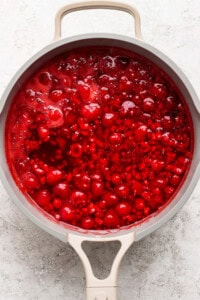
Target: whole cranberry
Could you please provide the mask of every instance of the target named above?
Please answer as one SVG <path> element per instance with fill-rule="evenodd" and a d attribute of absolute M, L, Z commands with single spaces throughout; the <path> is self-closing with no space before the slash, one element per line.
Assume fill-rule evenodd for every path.
<path fill-rule="evenodd" d="M 57 209 L 61 208 L 62 204 L 62 200 L 58 198 L 54 198 L 53 202 L 53 206 L 56 210 Z"/>
<path fill-rule="evenodd" d="M 131 182 L 131 188 L 135 196 L 136 195 L 140 195 L 142 193 L 143 187 L 142 185 L 139 181 L 133 180 Z"/>
<path fill-rule="evenodd" d="M 60 212 L 61 220 L 67 222 L 72 221 L 75 217 L 75 213 L 73 208 L 70 204 L 66 204 L 61 208 Z"/>
<path fill-rule="evenodd" d="M 94 225 L 94 220 L 90 217 L 84 217 L 86 218 L 82 219 L 81 226 L 82 228 L 87 229 L 92 229 Z"/>
<path fill-rule="evenodd" d="M 145 140 L 147 136 L 147 127 L 146 125 L 142 125 L 135 129 L 135 133 L 134 131 L 136 141 L 139 142 L 145 141 Z"/>
<path fill-rule="evenodd" d="M 116 187 L 116 192 L 118 196 L 123 198 L 127 198 L 129 194 L 129 190 L 128 186 L 122 184 Z"/>
<path fill-rule="evenodd" d="M 30 172 L 28 174 L 27 172 L 24 176 L 23 174 L 22 182 L 23 180 L 23 185 L 28 189 L 37 189 L 38 187 L 38 180 L 35 175 Z"/>
<path fill-rule="evenodd" d="M 135 201 L 135 206 L 136 210 L 141 211 L 143 211 L 145 207 L 145 203 L 143 199 L 141 198 L 137 198 Z"/>
<path fill-rule="evenodd" d="M 107 207 L 114 206 L 118 201 L 118 197 L 113 193 L 109 192 L 105 192 L 102 198 L 103 202 L 104 200 Z"/>
<path fill-rule="evenodd" d="M 74 144 L 73 143 L 70 147 L 70 151 L 69 152 L 70 156 L 77 158 L 81 156 L 83 151 L 83 148 L 81 144 L 77 143 Z"/>
<path fill-rule="evenodd" d="M 105 216 L 103 222 L 106 228 L 115 228 L 119 227 L 120 223 L 120 221 L 118 215 L 112 210 L 110 211 L 108 211 Z"/>
<path fill-rule="evenodd" d="M 102 181 L 98 181 L 96 180 L 92 182 L 92 194 L 96 196 L 101 196 L 104 192 L 104 185 Z"/>
<path fill-rule="evenodd" d="M 61 171 L 57 169 L 52 169 L 54 170 L 49 170 L 46 177 L 47 183 L 50 185 L 54 185 L 58 183 L 58 182 L 62 180 L 63 176 L 63 175 L 62 171 Z"/>
<path fill-rule="evenodd" d="M 87 203 L 87 198 L 85 193 L 81 191 L 76 191 L 78 190 L 72 192 L 70 197 L 70 201 L 73 205 L 77 205 L 81 204 L 85 205 L 86 201 Z"/>
<path fill-rule="evenodd" d="M 82 190 L 86 191 L 90 189 L 91 181 L 91 179 L 89 175 L 87 174 L 83 174 L 80 173 L 76 174 L 74 178 L 74 183 L 75 181 L 76 186 Z"/>
<path fill-rule="evenodd" d="M 91 104 L 86 104 L 82 106 L 81 110 L 81 114 L 82 116 L 90 121 L 93 121 L 101 115 L 101 108 L 99 104 L 97 103 L 89 103 Z"/>
<path fill-rule="evenodd" d="M 66 199 L 69 194 L 69 186 L 68 184 L 63 182 L 64 183 L 59 183 L 54 186 L 53 189 L 54 194 L 59 197 L 63 199 Z"/>
<path fill-rule="evenodd" d="M 130 214 L 131 210 L 131 205 L 127 202 L 120 202 L 120 204 L 119 202 L 115 208 L 116 211 L 119 216 L 126 216 Z"/>
<path fill-rule="evenodd" d="M 42 189 L 39 191 L 38 192 L 35 197 L 35 199 L 38 205 L 44 208 L 50 203 L 51 197 L 51 196 L 48 190 L 44 189 Z"/>

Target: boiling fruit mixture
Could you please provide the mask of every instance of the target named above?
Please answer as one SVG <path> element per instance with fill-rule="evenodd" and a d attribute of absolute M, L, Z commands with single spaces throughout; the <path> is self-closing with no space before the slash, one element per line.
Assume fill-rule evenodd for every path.
<path fill-rule="evenodd" d="M 122 49 L 103 47 L 88 47 L 67 52 L 47 62 L 24 83 L 14 98 L 8 115 L 6 127 L 6 149 L 8 163 L 12 174 L 18 186 L 30 201 L 35 203 L 59 222 L 63 222 L 86 229 L 109 229 L 122 227 L 139 221 L 160 210 L 173 198 L 183 181 L 191 162 L 193 147 L 193 128 L 188 108 L 174 84 L 163 71 L 146 59 Z"/>

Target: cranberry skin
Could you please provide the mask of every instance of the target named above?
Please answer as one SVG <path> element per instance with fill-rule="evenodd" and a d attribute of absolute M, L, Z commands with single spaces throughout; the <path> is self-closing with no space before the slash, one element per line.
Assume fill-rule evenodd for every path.
<path fill-rule="evenodd" d="M 84 205 L 87 201 L 87 198 L 85 193 L 81 191 L 75 191 L 73 192 L 72 192 L 70 197 L 70 201 L 73 205 L 82 204 Z"/>
<path fill-rule="evenodd" d="M 28 189 L 37 189 L 38 187 L 38 181 L 35 175 L 31 173 L 28 173 L 24 175 L 22 179 L 23 181 L 23 185 Z"/>
<path fill-rule="evenodd" d="M 102 181 L 93 181 L 92 184 L 92 194 L 96 196 L 101 196 L 104 192 L 104 185 Z"/>
<path fill-rule="evenodd" d="M 81 144 L 77 143 L 74 144 L 73 143 L 70 147 L 69 155 L 75 158 L 81 157 L 81 156 L 83 152 L 83 148 Z"/>
<path fill-rule="evenodd" d="M 67 204 L 61 208 L 60 212 L 61 220 L 65 222 L 68 222 L 74 220 L 75 216 L 75 213 L 73 207 L 69 204 Z"/>
<path fill-rule="evenodd" d="M 165 162 L 163 161 L 159 161 L 155 159 L 154 161 L 153 159 L 151 166 L 153 171 L 158 172 L 165 166 Z"/>
<path fill-rule="evenodd" d="M 56 102 L 62 99 L 63 95 L 63 91 L 61 90 L 52 90 L 49 95 L 50 99 L 55 102 Z"/>
<path fill-rule="evenodd" d="M 142 185 L 139 181 L 133 180 L 132 180 L 131 184 L 131 188 L 135 196 L 136 195 L 140 195 L 142 193 L 143 189 Z"/>
<path fill-rule="evenodd" d="M 142 106 L 144 111 L 146 112 L 150 112 L 154 111 L 155 107 L 155 102 L 152 98 L 148 97 L 147 99 L 146 97 L 143 101 L 143 106 Z"/>
<path fill-rule="evenodd" d="M 54 186 L 53 191 L 55 195 L 63 199 L 66 199 L 69 194 L 69 185 L 65 183 L 58 183 L 58 184 Z"/>
<path fill-rule="evenodd" d="M 113 184 L 117 185 L 121 184 L 122 179 L 121 179 L 120 175 L 116 174 L 113 174 L 111 178 Z"/>
<path fill-rule="evenodd" d="M 86 174 L 76 174 L 75 178 L 74 182 L 75 181 L 76 186 L 84 191 L 86 191 L 90 190 L 91 180 L 91 178 Z"/>
<path fill-rule="evenodd" d="M 82 106 L 81 111 L 81 115 L 85 118 L 90 121 L 93 121 L 101 115 L 101 108 L 99 104 L 97 103 L 89 103 L 91 104 L 86 104 Z"/>
<path fill-rule="evenodd" d="M 116 188 L 116 192 L 118 196 L 123 198 L 127 198 L 129 194 L 129 188 L 125 185 L 120 185 Z"/>
<path fill-rule="evenodd" d="M 47 191 L 49 190 L 43 189 L 39 191 L 38 192 L 35 198 L 35 199 L 38 205 L 42 207 L 43 208 L 44 208 L 49 205 L 51 197 L 49 192 Z"/>
<path fill-rule="evenodd" d="M 131 210 L 131 205 L 127 202 L 120 202 L 115 208 L 116 211 L 119 216 L 125 216 L 130 214 Z"/>
<path fill-rule="evenodd" d="M 113 211 L 108 211 L 105 216 L 103 222 L 106 228 L 115 228 L 119 227 L 120 223 L 120 221 L 118 215 Z"/>
<path fill-rule="evenodd" d="M 136 210 L 141 211 L 143 211 L 145 207 L 145 201 L 142 199 L 138 198 L 137 200 L 136 198 L 135 205 Z"/>
<path fill-rule="evenodd" d="M 137 142 L 141 142 L 146 140 L 147 134 L 147 127 L 146 125 L 142 125 L 138 127 L 135 131 L 135 138 Z"/>
<path fill-rule="evenodd" d="M 54 198 L 53 202 L 53 206 L 56 210 L 57 209 L 61 208 L 62 204 L 62 200 L 58 198 Z"/>
<path fill-rule="evenodd" d="M 102 200 L 105 201 L 105 205 L 108 207 L 113 206 L 118 202 L 118 197 L 114 194 L 110 192 L 107 192 L 103 195 Z"/>
<path fill-rule="evenodd" d="M 50 170 L 48 171 L 46 179 L 48 184 L 50 185 L 54 185 L 58 183 L 58 182 L 62 180 L 63 176 L 63 174 L 60 170 L 56 169 L 54 170 Z"/>
<path fill-rule="evenodd" d="M 176 186 L 180 183 L 181 179 L 181 177 L 175 174 L 175 175 L 172 176 L 171 180 L 171 184 Z"/>
<path fill-rule="evenodd" d="M 83 219 L 81 223 L 81 227 L 85 229 L 89 229 L 88 230 L 93 228 L 94 226 L 94 221 L 91 217 L 87 217 Z"/>

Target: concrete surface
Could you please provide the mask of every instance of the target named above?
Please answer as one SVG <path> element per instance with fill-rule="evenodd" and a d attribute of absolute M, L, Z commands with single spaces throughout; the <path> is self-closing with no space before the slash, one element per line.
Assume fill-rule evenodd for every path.
<path fill-rule="evenodd" d="M 55 300 L 77 300 L 84 299 L 84 288 L 85 282 L 83 268 L 77 256 L 69 246 L 62 243 L 42 231 L 25 218 L 8 197 L 0 182 L 0 300 Z M 165 226 L 143 240 L 131 247 L 121 265 L 119 279 L 119 299 L 130 300 L 136 299 L 145 300 L 166 300 L 170 299 L 193 300 L 200 299 L 200 182 L 190 199 L 178 215 Z M 174 60 L 183 70 L 190 79 L 200 97 L 200 0 L 195 0 L 125 0 L 135 5 L 141 13 L 144 39 L 164 52 Z M 38 50 L 51 41 L 53 35 L 54 19 L 55 12 L 68 0 L 36 0 L 32 1 L 24 0 L 1 0 L 0 7 L 0 96 L 8 83 L 10 78 L 25 60 Z M 119 33 L 129 35 L 133 35 L 133 23 L 131 18 L 122 13 L 95 11 L 77 13 L 69 16 L 63 23 L 63 36 L 72 35 L 85 32 L 100 31 Z M 102 257 L 99 246 L 92 251 L 98 268 L 98 273 L 102 274 L 104 267 L 106 271 L 109 258 L 114 249 L 107 246 Z"/>

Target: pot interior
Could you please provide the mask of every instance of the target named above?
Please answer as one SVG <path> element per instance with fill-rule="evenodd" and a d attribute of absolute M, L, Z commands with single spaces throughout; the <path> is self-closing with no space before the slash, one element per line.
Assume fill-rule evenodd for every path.
<path fill-rule="evenodd" d="M 174 215 L 181 207 L 189 197 L 193 190 L 199 176 L 199 166 L 200 153 L 199 149 L 200 139 L 197 131 L 200 121 L 199 114 L 195 106 L 197 102 L 196 96 L 188 81 L 179 69 L 164 55 L 152 47 L 136 40 L 117 36 L 117 37 L 101 35 L 98 36 L 87 35 L 61 41 L 47 47 L 30 59 L 15 76 L 8 87 L 3 97 L 4 107 L 0 116 L 0 149 L 1 153 L 0 158 L 0 163 L 2 168 L 1 173 L 2 180 L 10 196 L 28 217 L 44 229 L 59 238 L 64 239 L 67 231 L 70 231 L 81 234 L 94 235 L 109 235 L 113 236 L 126 233 L 130 231 L 135 231 L 137 240 L 156 229 Z M 5 125 L 7 116 L 12 100 L 25 81 L 47 61 L 57 56 L 74 49 L 88 46 L 105 46 L 121 48 L 131 51 L 144 57 L 151 61 L 163 70 L 172 80 L 176 85 L 186 102 L 191 114 L 194 131 L 194 151 L 191 165 L 183 184 L 176 195 L 170 203 L 160 211 L 151 216 L 143 222 L 136 223 L 116 230 L 107 230 L 99 231 L 85 230 L 66 224 L 59 225 L 47 214 L 31 204 L 19 190 L 16 185 L 10 173 L 6 159 L 4 134 L 5 136 Z"/>

